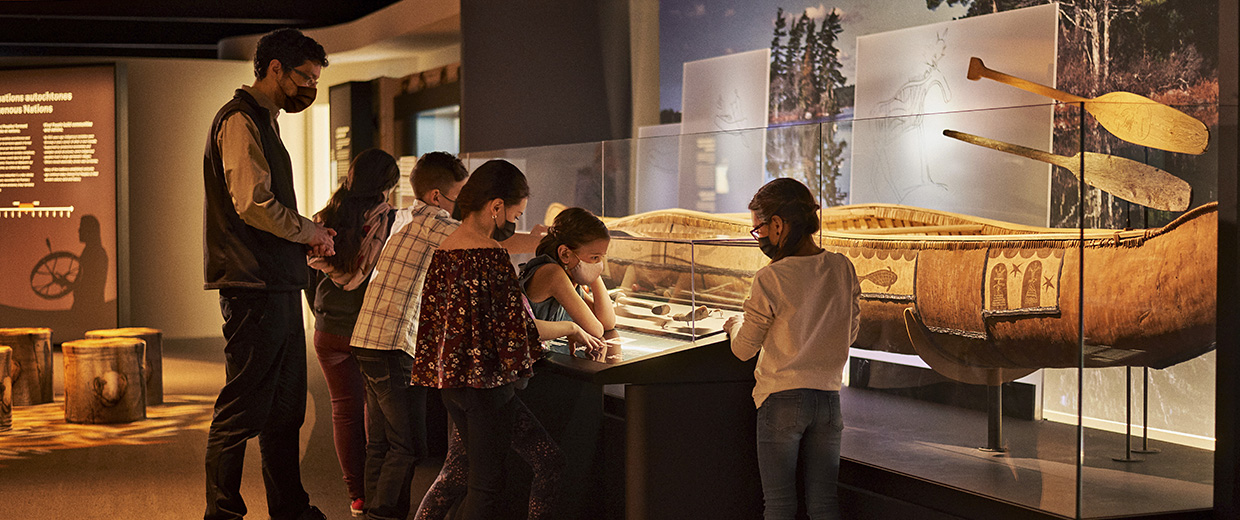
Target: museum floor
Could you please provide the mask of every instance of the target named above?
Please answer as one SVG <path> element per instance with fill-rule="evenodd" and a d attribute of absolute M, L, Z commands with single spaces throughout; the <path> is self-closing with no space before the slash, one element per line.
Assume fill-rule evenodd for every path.
<path fill-rule="evenodd" d="M 203 507 L 202 459 L 214 395 L 224 379 L 217 341 L 164 341 L 164 405 L 148 407 L 147 420 L 124 425 L 71 425 L 63 422 L 63 364 L 58 351 L 55 358 L 57 402 L 14 409 L 14 430 L 0 434 L 0 519 L 34 519 L 197 518 Z M 998 457 L 974 449 L 986 441 L 986 419 L 983 413 L 866 390 L 845 389 L 843 403 L 847 425 L 843 457 L 900 473 L 1070 517 L 1075 499 L 1074 426 L 1044 421 L 1004 420 L 1006 454 Z M 1123 436 L 1090 430 L 1086 437 L 1085 518 L 1210 507 L 1212 452 L 1152 441 L 1162 453 L 1142 456 L 1144 463 L 1119 463 L 1110 459 L 1124 454 Z M 329 401 L 323 376 L 309 351 L 309 404 L 302 434 L 304 484 L 314 502 L 332 519 L 348 519 L 347 500 L 331 441 Z M 256 446 L 252 443 L 242 489 L 253 518 L 266 518 Z M 413 495 L 420 498 L 438 471 L 439 459 L 428 459 L 414 472 Z M 871 513 L 855 517 L 876 518 Z"/>
<path fill-rule="evenodd" d="M 1076 426 L 1062 423 L 1003 418 L 1003 445 L 1009 450 L 1001 456 L 976 449 L 987 443 L 986 416 L 982 412 L 899 397 L 871 390 L 845 389 L 841 402 L 847 427 L 842 442 L 842 456 L 882 468 L 1070 518 L 1075 517 L 1076 475 L 1075 458 Z M 1161 450 L 1156 454 L 1132 454 L 1139 462 L 1119 462 L 1112 459 L 1126 457 L 1124 435 L 1086 428 L 1082 492 L 1082 518 L 1107 518 L 1212 508 L 1213 452 L 1155 440 L 1149 441 L 1149 447 Z M 1141 448 L 1140 429 L 1134 429 L 1133 449 Z"/>
<path fill-rule="evenodd" d="M 124 425 L 72 425 L 64 423 L 63 394 L 63 363 L 59 349 L 54 354 L 56 403 L 14 408 L 13 431 L 0 433 L 0 519 L 9 520 L 111 520 L 121 518 L 179 519 L 201 518 L 204 505 L 203 457 L 214 398 L 223 382 L 222 342 L 163 340 L 164 404 L 148 407 L 148 419 Z M 350 519 L 346 492 L 332 444 L 329 398 L 321 370 L 309 348 L 308 408 L 302 432 L 302 478 L 312 501 L 331 519 Z M 252 518 L 267 518 L 256 440 L 250 441 L 242 490 Z M 427 459 L 415 470 L 413 493 L 420 499 L 438 472 L 441 459 Z"/>

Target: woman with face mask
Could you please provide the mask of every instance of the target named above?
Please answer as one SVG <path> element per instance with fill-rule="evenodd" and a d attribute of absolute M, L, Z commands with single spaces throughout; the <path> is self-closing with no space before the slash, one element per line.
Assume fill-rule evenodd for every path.
<path fill-rule="evenodd" d="M 463 464 L 467 469 L 467 492 L 461 507 L 464 519 L 498 518 L 504 483 L 504 459 L 511 446 L 535 468 L 535 473 L 550 473 L 546 484 L 531 491 L 531 517 L 550 518 L 534 514 L 536 498 L 540 512 L 548 512 L 556 474 L 563 463 L 563 456 L 537 420 L 515 394 L 516 382 L 532 375 L 532 365 L 542 352 L 541 339 L 569 335 L 576 341 L 590 342 L 591 338 L 572 323 L 554 324 L 535 320 L 526 303 L 509 256 L 499 242 L 511 237 L 528 201 L 529 187 L 521 171 L 506 161 L 492 159 L 475 170 L 460 192 L 455 205 L 462 215 L 461 224 L 434 250 L 422 289 L 416 350 L 412 371 L 412 384 L 440 388 L 443 401 L 461 439 L 451 450 L 439 477 L 419 509 L 418 518 L 426 518 L 452 498 L 439 489 L 448 486 Z"/>
<path fill-rule="evenodd" d="M 572 321 L 592 336 L 601 337 L 616 326 L 614 305 L 607 293 L 601 276 L 605 267 L 605 259 L 610 240 L 606 224 L 584 209 L 575 207 L 566 209 L 557 215 L 552 226 L 541 240 L 535 252 L 537 256 L 521 266 L 519 280 L 529 299 L 536 318 L 549 321 Z M 597 359 L 603 352 L 588 352 L 588 356 Z"/>

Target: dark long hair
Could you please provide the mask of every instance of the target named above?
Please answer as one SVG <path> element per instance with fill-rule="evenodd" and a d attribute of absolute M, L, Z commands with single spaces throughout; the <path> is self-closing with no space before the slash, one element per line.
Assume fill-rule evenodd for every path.
<path fill-rule="evenodd" d="M 456 204 L 459 215 L 463 217 L 483 209 L 489 201 L 501 198 L 506 206 L 516 205 L 523 199 L 529 197 L 530 191 L 525 175 L 515 166 L 505 160 L 490 160 L 480 166 L 472 173 L 459 193 Z"/>
<path fill-rule="evenodd" d="M 314 215 L 317 220 L 337 232 L 334 241 L 335 255 L 325 259 L 336 270 L 348 271 L 354 268 L 362 237 L 365 233 L 366 213 L 385 200 L 384 193 L 398 183 L 400 175 L 396 160 L 385 151 L 373 148 L 361 152 L 353 161 L 344 184 L 334 193 L 323 210 Z"/>
<path fill-rule="evenodd" d="M 576 249 L 585 244 L 601 239 L 609 238 L 608 228 L 600 219 L 581 207 L 572 207 L 562 211 L 556 216 L 552 225 L 536 247 L 535 255 L 547 255 L 559 262 L 558 247 L 564 245 L 571 249 Z"/>
<path fill-rule="evenodd" d="M 821 222 L 817 212 L 820 207 L 810 190 L 803 183 L 791 178 L 778 178 L 762 186 L 754 196 L 748 206 L 760 222 L 769 223 L 773 216 L 779 215 L 788 227 L 788 236 L 772 258 L 772 263 L 795 253 L 803 241 L 810 238 L 821 229 Z"/>

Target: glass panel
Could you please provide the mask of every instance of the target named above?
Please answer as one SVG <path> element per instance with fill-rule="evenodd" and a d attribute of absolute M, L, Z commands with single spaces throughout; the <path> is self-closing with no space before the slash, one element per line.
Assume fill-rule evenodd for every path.
<path fill-rule="evenodd" d="M 415 123 L 416 148 L 415 155 L 420 156 L 431 151 L 443 151 L 455 154 L 459 152 L 460 120 L 460 105 L 454 105 L 423 111 L 416 114 Z"/>
<path fill-rule="evenodd" d="M 1085 131 L 1056 137 L 1058 145 L 1079 147 L 1087 156 L 1106 157 L 1106 162 L 1086 160 L 1083 177 L 1088 185 L 1083 201 L 1074 192 L 1069 199 L 1078 209 L 1065 217 L 1084 221 L 1086 238 L 1083 276 L 1084 344 L 1081 392 L 1076 389 L 1076 374 L 1047 371 L 1045 414 L 1051 418 L 1079 414 L 1085 431 L 1080 514 L 1083 519 L 1212 508 L 1214 459 L 1215 331 L 1217 256 L 1217 152 L 1213 148 L 1197 155 L 1186 148 L 1204 149 L 1209 137 L 1207 125 L 1217 121 L 1217 106 L 1149 106 L 1106 102 L 1087 105 L 1088 115 L 1081 119 L 1079 106 L 1071 106 L 1070 118 L 1084 122 Z M 1134 134 L 1114 125 L 1116 115 L 1142 118 L 1146 132 Z"/>
<path fill-rule="evenodd" d="M 854 120 L 833 130 L 852 140 L 832 139 L 851 148 L 851 161 L 841 164 L 837 177 L 849 179 L 846 194 L 851 205 L 823 210 L 823 247 L 844 254 L 853 262 L 861 287 L 861 330 L 853 347 L 843 404 L 847 425 L 842 449 L 844 457 L 1028 507 L 1071 515 L 1075 501 L 1075 428 L 1039 420 L 1040 368 L 1077 366 L 1076 320 L 1066 308 L 1073 305 L 1073 294 L 1060 290 L 1060 284 L 1073 278 L 1068 251 L 1077 232 L 1047 228 L 1050 164 L 1013 153 L 1020 146 L 1044 152 L 1050 148 L 1050 104 L 1014 108 Z M 1021 125 L 1042 121 L 1043 132 L 1031 131 Z"/>
<path fill-rule="evenodd" d="M 1014 107 L 832 121 L 764 128 L 476 153 L 465 158 L 470 170 L 491 158 L 506 158 L 524 170 L 533 190 L 523 229 L 571 204 L 603 216 L 613 234 L 603 280 L 616 299 L 621 342 L 614 362 L 629 363 L 681 350 L 689 340 L 705 345 L 723 341 L 722 322 L 741 311 L 756 272 L 769 263 L 750 236 L 749 200 L 761 185 L 777 177 L 797 178 L 816 193 L 822 206 L 820 244 L 852 260 L 861 286 L 861 327 L 845 374 L 843 458 L 1065 517 L 1098 518 L 1211 507 L 1213 465 L 1214 328 L 1216 248 L 1217 155 L 1174 153 L 1119 140 L 1077 105 L 1039 104 Z M 1182 178 L 1192 194 L 1170 209 L 1159 187 L 1175 185 Z M 1216 126 L 1217 107 L 1185 106 L 1180 110 Z"/>
<path fill-rule="evenodd" d="M 462 158 L 468 170 L 472 171 L 485 162 L 494 159 L 504 159 L 518 167 L 526 176 L 531 192 L 525 215 L 518 223 L 518 230 L 528 231 L 538 224 L 550 225 L 555 213 L 566 207 L 582 207 L 597 215 L 602 213 L 603 192 L 602 173 L 602 143 L 578 143 L 573 144 L 471 153 Z"/>

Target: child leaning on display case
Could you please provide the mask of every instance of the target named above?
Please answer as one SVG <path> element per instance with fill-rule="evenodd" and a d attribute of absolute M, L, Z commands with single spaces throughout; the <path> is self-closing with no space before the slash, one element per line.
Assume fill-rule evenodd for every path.
<path fill-rule="evenodd" d="M 812 239 L 821 226 L 814 197 L 804 185 L 791 178 L 779 178 L 761 187 L 749 204 L 753 226 L 751 233 L 772 262 L 756 272 L 743 315 L 730 318 L 723 325 L 731 338 L 733 354 L 745 361 L 758 354 L 753 395 L 757 409 L 757 451 L 766 520 L 793 519 L 797 511 L 797 464 L 803 465 L 806 510 L 813 519 L 839 519 L 837 482 L 843 421 L 840 412 L 839 391 L 849 348 L 858 334 L 860 289 L 852 263 L 843 255 L 823 250 Z"/>
<path fill-rule="evenodd" d="M 601 277 L 610 240 L 608 229 L 601 220 L 583 208 L 573 207 L 561 211 L 537 246 L 535 257 L 520 266 L 519 282 L 529 299 L 535 318 L 550 321 L 572 321 L 594 337 L 602 337 L 614 328 L 616 323 L 615 308 Z M 586 351 L 587 357 L 600 361 L 604 351 Z M 589 288 L 589 293 L 583 292 L 582 287 Z"/>

